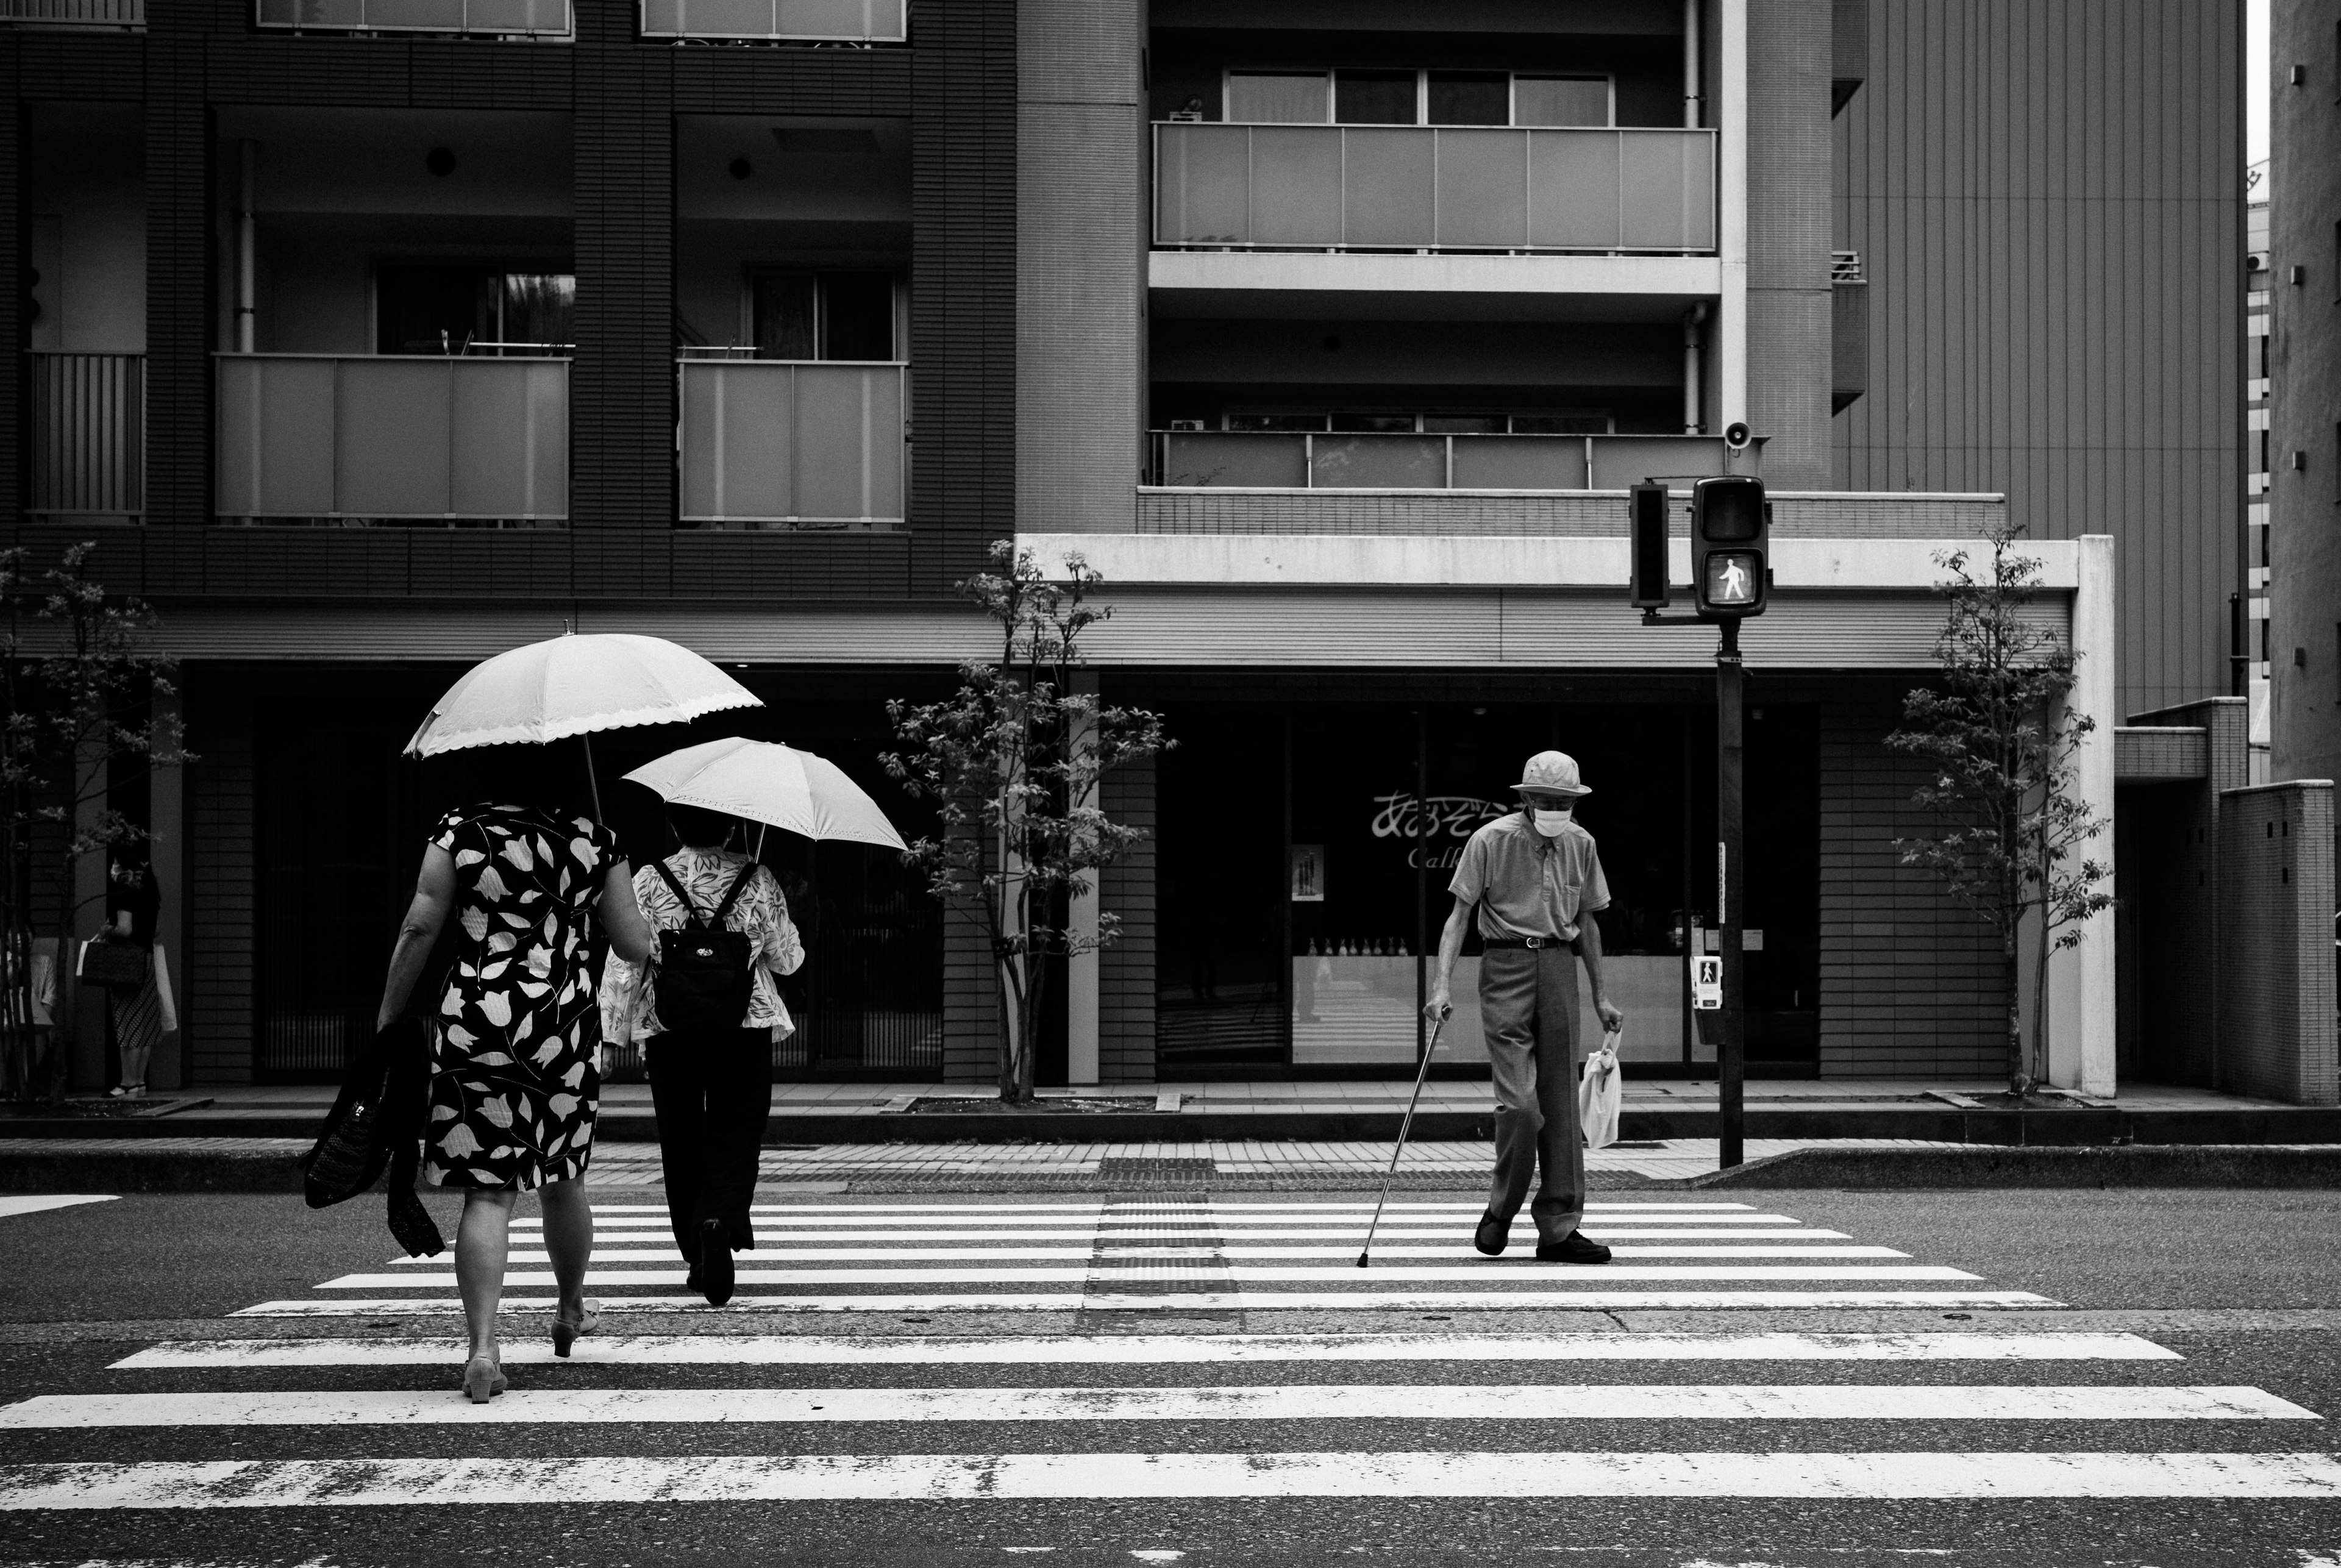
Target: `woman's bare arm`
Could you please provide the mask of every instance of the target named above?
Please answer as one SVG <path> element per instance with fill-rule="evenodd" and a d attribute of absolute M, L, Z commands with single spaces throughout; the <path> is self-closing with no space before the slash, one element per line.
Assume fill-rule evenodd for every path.
<path fill-rule="evenodd" d="M 632 871 L 627 862 L 621 858 L 610 866 L 598 908 L 600 920 L 616 954 L 633 964 L 646 963 L 657 942 L 654 931 L 642 911 L 633 890 Z"/>
<path fill-rule="evenodd" d="M 453 904 L 455 894 L 455 865 L 449 852 L 434 844 L 426 850 L 414 896 L 403 920 L 392 955 L 376 1024 L 377 1031 L 387 1027 L 404 1012 Z"/>

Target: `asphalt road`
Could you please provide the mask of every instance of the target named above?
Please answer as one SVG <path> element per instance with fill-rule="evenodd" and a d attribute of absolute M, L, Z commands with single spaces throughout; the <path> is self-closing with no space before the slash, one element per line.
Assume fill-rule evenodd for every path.
<path fill-rule="evenodd" d="M 1346 1195 L 1233 1198 L 1290 1213 L 1217 1212 L 1178 1199 L 1101 1220 L 1075 1195 L 941 1200 L 921 1215 L 908 1199 L 815 1199 L 772 1217 L 743 1298 L 803 1295 L 800 1253 L 875 1269 L 868 1283 L 816 1289 L 827 1310 L 681 1313 L 672 1286 L 600 1283 L 656 1308 L 611 1314 L 598 1359 L 519 1364 L 543 1313 L 511 1313 L 513 1393 L 490 1408 L 491 1433 L 453 1396 L 454 1355 L 431 1345 L 456 1333 L 439 1265 L 398 1265 L 370 1201 L 314 1214 L 289 1198 L 155 1194 L 0 1219 L 0 1563 L 954 1564 L 1552 1563 L 1767 1568 L 1903 1563 L 2341 1565 L 2341 1450 L 2322 1417 L 2341 1414 L 2341 1193 L 1735 1193 L 1738 1213 L 1599 1216 L 1664 1253 L 1612 1266 L 1776 1266 L 1722 1248 L 1881 1248 L 1909 1256 L 1829 1261 L 1854 1270 L 1940 1264 L 1979 1278 L 1885 1282 L 1915 1299 L 1901 1307 L 1686 1307 L 1683 1293 L 1867 1290 L 1872 1282 L 1565 1277 L 1561 1288 L 1669 1299 L 1575 1311 L 1529 1301 L 1556 1282 L 1521 1253 L 1480 1265 L 1462 1243 L 1469 1197 L 1413 1215 L 1363 1276 L 1340 1257 L 1255 1258 L 1262 1251 L 1350 1246 Z M 158 1465 L 230 1464 L 167 1507 L 13 1508 L 102 1481 L 153 1503 Z M 1911 1353 L 1917 1333 L 2067 1346 L 2076 1333 L 2130 1349 L 1995 1361 Z M 1001 1283 L 906 1251 L 985 1247 L 1092 1256 L 1091 1263 L 998 1253 L 984 1267 L 1088 1277 Z M 603 1256 L 665 1266 L 654 1216 L 605 1216 Z M 804 1476 L 822 1463 L 883 1495 L 803 1500 Z M 1087 1292 L 1071 1309 L 992 1310 L 972 1293 Z M 453 1503 L 444 1489 L 485 1476 L 523 1500 Z M 1190 1248 L 1174 1260 L 1111 1259 L 1117 1247 L 1161 1241 Z M 1154 1310 L 1114 1308 L 1094 1282 L 1104 1266 L 1121 1296 L 1157 1293 Z M 2030 1293 L 2039 1303 L 1948 1305 L 1958 1292 Z M 404 1271 L 416 1285 L 334 1286 L 328 1280 Z M 172 1348 L 204 1364 L 115 1366 Z M 701 1501 L 733 1483 L 788 1501 Z M 1301 1345 L 1235 1362 L 1226 1345 Z M 274 1301 L 302 1315 L 230 1315 Z"/>

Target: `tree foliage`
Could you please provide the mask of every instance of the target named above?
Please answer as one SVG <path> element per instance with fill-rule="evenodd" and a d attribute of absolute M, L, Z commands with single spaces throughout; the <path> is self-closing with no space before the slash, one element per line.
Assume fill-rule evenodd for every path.
<path fill-rule="evenodd" d="M 1051 964 L 1109 946 L 1117 934 L 1117 916 L 1103 911 L 1090 932 L 1071 924 L 1070 902 L 1092 891 L 1095 874 L 1145 836 L 1144 830 L 1112 821 L 1099 804 L 1099 782 L 1112 768 L 1168 748 L 1160 714 L 1106 704 L 1094 693 L 1076 690 L 1081 636 L 1111 612 L 1091 601 L 1101 577 L 1078 554 L 1065 556 L 1061 578 L 1045 575 L 1031 553 L 1001 540 L 991 546 L 992 571 L 966 579 L 957 588 L 994 623 L 1001 639 L 998 661 L 965 663 L 956 694 L 940 704 L 888 703 L 900 750 L 882 758 L 889 774 L 938 812 L 938 832 L 911 844 L 907 859 L 924 873 L 932 894 L 976 920 L 992 956 L 1000 1027 L 999 1084 L 1001 1099 L 1021 1103 L 1032 1098 L 1040 1008 Z"/>
<path fill-rule="evenodd" d="M 150 643 L 159 619 L 144 602 L 107 594 L 90 571 L 95 543 L 69 545 L 57 566 L 36 572 L 24 548 L 0 549 L 0 828 L 5 828 L 5 879 L 0 884 L 0 1091 L 21 1103 L 55 1101 L 65 1090 L 77 996 L 69 960 L 86 902 L 77 893 L 78 872 L 88 857 L 142 843 L 151 835 L 107 801 L 128 773 L 190 762 L 179 718 L 153 701 L 174 693 L 174 663 Z M 34 958 L 38 910 L 45 907 L 56 954 L 52 1025 L 35 1023 Z"/>
<path fill-rule="evenodd" d="M 2039 557 L 2017 546 L 2015 530 L 2004 526 L 1987 536 L 1987 557 L 1965 548 L 1938 554 L 1948 614 L 1937 648 L 1940 684 L 1910 690 L 1904 703 L 1903 727 L 1885 737 L 1888 747 L 1923 759 L 1934 775 L 1912 798 L 1936 820 L 1932 834 L 1894 840 L 1902 864 L 1934 873 L 1952 896 L 1979 914 L 2000 940 L 2006 984 L 2009 1091 L 2021 1098 L 2044 1077 L 2048 954 L 2081 942 L 2080 924 L 2114 903 L 2102 887 L 2111 870 L 2084 853 L 2109 824 L 2073 793 L 2078 747 L 2095 727 L 2095 718 L 2066 708 L 2080 657 L 2062 634 L 2025 614 L 2038 594 Z M 2018 988 L 2019 944 L 2028 918 L 2036 939 L 2036 980 L 2029 1041 L 2023 1026 Z"/>

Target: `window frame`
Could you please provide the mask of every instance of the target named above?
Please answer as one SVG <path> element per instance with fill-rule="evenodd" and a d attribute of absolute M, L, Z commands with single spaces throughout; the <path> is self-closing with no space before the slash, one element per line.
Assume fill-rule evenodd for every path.
<path fill-rule="evenodd" d="M 1416 86 L 1415 128 L 1449 129 L 1618 129 L 1618 79 L 1615 71 L 1515 70 L 1493 68 L 1473 74 L 1495 75 L 1500 69 L 1507 79 L 1507 124 L 1503 126 L 1436 125 L 1430 120 L 1430 78 L 1434 67 L 1412 67 Z M 1244 65 L 1222 66 L 1220 73 L 1220 124 L 1236 125 L 1338 125 L 1338 73 L 1341 69 L 1400 71 L 1410 67 L 1361 65 L 1315 70 Z M 1274 121 L 1236 120 L 1230 116 L 1230 83 L 1237 76 L 1320 77 L 1324 85 L 1324 118 L 1317 121 Z M 1519 119 L 1519 85 L 1523 76 L 1531 80 L 1599 81 L 1605 87 L 1605 123 L 1599 126 L 1523 125 Z M 1466 72 L 1467 67 L 1437 67 L 1440 71 Z"/>

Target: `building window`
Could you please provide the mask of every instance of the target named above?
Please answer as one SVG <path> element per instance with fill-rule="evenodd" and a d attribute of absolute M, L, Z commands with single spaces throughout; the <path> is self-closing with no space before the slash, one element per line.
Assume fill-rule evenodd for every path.
<path fill-rule="evenodd" d="M 1420 83 L 1419 74 L 1411 71 L 1344 70 L 1335 73 L 1335 122 L 1345 125 L 1414 125 L 1420 122 Z"/>
<path fill-rule="evenodd" d="M 1439 126 L 1607 127 L 1615 124 L 1614 85 L 1608 75 L 1529 75 L 1493 72 L 1347 69 L 1327 72 L 1230 71 L 1223 84 L 1224 119 L 1230 123 L 1272 124 L 1417 125 Z"/>
<path fill-rule="evenodd" d="M 894 279 L 885 272 L 821 272 L 791 270 L 757 274 L 752 282 L 755 345 L 760 357 L 781 360 L 891 361 L 897 357 L 894 351 Z"/>
<path fill-rule="evenodd" d="M 1225 118 L 1230 122 L 1266 124 L 1325 124 L 1330 120 L 1330 76 L 1324 72 L 1308 74 L 1230 72 L 1225 83 Z"/>
<path fill-rule="evenodd" d="M 405 265 L 382 267 L 376 280 L 377 353 L 384 355 L 551 355 L 569 354 L 573 346 L 574 276 L 562 272 L 492 270 L 476 266 Z"/>

